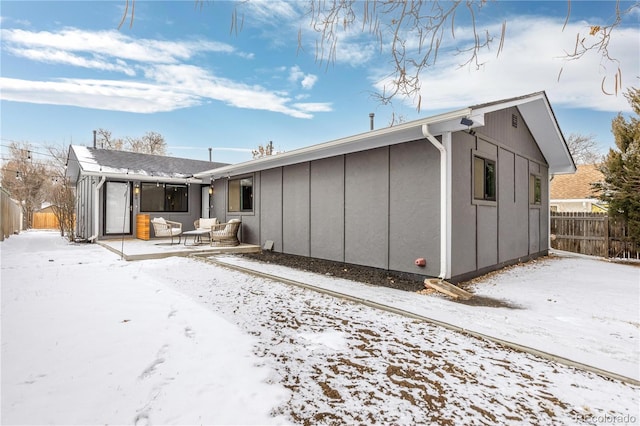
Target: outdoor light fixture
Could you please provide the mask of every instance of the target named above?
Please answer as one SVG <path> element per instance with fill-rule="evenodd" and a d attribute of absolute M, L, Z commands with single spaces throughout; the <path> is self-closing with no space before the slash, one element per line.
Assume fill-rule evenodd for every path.
<path fill-rule="evenodd" d="M 463 117 L 461 120 L 460 124 L 464 125 L 465 126 L 470 126 L 474 124 L 473 120 L 470 119 L 466 117 Z"/>
<path fill-rule="evenodd" d="M 210 196 L 211 195 L 213 194 L 213 186 L 209 186 L 208 192 Z"/>
<path fill-rule="evenodd" d="M 138 183 L 137 182 L 134 186 L 134 194 L 137 195 L 138 195 L 140 191 L 140 187 Z"/>

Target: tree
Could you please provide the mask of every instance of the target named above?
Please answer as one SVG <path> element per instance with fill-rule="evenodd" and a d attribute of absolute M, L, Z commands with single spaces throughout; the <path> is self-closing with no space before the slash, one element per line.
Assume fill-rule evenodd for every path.
<path fill-rule="evenodd" d="M 166 143 L 163 136 L 156 132 L 146 132 L 146 134 L 140 138 L 128 139 L 128 146 L 130 151 L 135 152 L 159 155 L 166 155 Z"/>
<path fill-rule="evenodd" d="M 598 143 L 594 139 L 594 135 L 583 135 L 575 133 L 571 133 L 567 139 L 567 145 L 572 156 L 576 164 L 597 164 L 601 162 L 603 156 L 599 151 Z"/>
<path fill-rule="evenodd" d="M 40 208 L 42 204 L 46 199 L 46 183 L 49 178 L 48 171 L 45 165 L 33 160 L 32 147 L 27 143 L 11 142 L 9 146 L 10 158 L 2 167 L 2 185 L 11 195 L 15 199 L 19 201 L 23 211 L 24 222 L 23 225 L 25 229 L 31 228 L 33 223 L 33 213 L 36 208 Z"/>
<path fill-rule="evenodd" d="M 274 151 L 273 142 L 269 140 L 269 143 L 264 146 L 261 143 L 256 150 L 252 150 L 252 153 L 253 159 L 256 159 L 268 156 L 275 155 L 276 155 L 283 152 L 284 151 Z"/>
<path fill-rule="evenodd" d="M 111 131 L 101 128 L 96 131 L 96 141 L 99 146 L 103 148 L 117 150 L 123 150 L 124 143 L 123 143 L 122 139 L 113 139 Z"/>
<path fill-rule="evenodd" d="M 462 65 L 481 67 L 479 55 L 484 50 L 488 51 L 497 45 L 495 51 L 498 56 L 504 46 L 507 22 L 503 21 L 498 34 L 482 27 L 478 17 L 482 9 L 494 1 L 486 0 L 407 0 L 403 1 L 375 0 L 362 1 L 352 0 L 308 0 L 303 3 L 306 7 L 303 23 L 308 23 L 317 36 L 315 44 L 315 57 L 318 62 L 328 65 L 334 62 L 340 40 L 358 32 L 373 35 L 377 39 L 381 50 L 389 48 L 388 57 L 391 68 L 389 82 L 383 91 L 373 95 L 383 104 L 389 103 L 396 96 L 405 96 L 416 100 L 417 109 L 420 110 L 421 100 L 420 90 L 423 73 L 435 64 L 441 47 L 449 36 L 455 40 L 455 23 L 464 12 L 470 21 L 473 42 L 466 48 L 456 51 L 463 54 Z M 613 78 L 613 86 L 607 91 L 607 76 L 603 79 L 601 86 L 603 93 L 617 93 L 622 89 L 622 77 L 617 60 L 609 55 L 610 35 L 620 26 L 622 19 L 640 7 L 640 2 L 635 2 L 626 9 L 620 9 L 620 1 L 611 2 L 613 18 L 608 25 L 589 25 L 585 34 L 578 33 L 573 51 L 567 52 L 565 58 L 570 60 L 579 59 L 591 51 L 601 55 L 603 66 L 610 63 L 618 68 Z M 238 10 L 251 0 L 237 2 L 231 17 L 231 31 L 237 33 L 244 23 L 244 15 Z M 125 8 L 119 28 L 130 15 L 130 27 L 134 24 L 135 0 L 126 0 Z M 298 50 L 303 50 L 302 22 L 298 34 Z M 570 19 L 572 1 L 567 0 L 566 26 Z M 194 0 L 196 5 L 202 7 L 210 2 L 203 0 Z"/>
<path fill-rule="evenodd" d="M 108 149 L 129 151 L 134 152 L 161 155 L 167 155 L 167 144 L 162 135 L 156 132 L 151 131 L 139 138 L 130 137 L 120 138 L 113 138 L 111 131 L 101 128 L 96 131 L 96 141 L 98 146 Z"/>
<path fill-rule="evenodd" d="M 53 159 L 50 163 L 51 184 L 48 192 L 49 196 L 48 200 L 51 204 L 54 214 L 58 220 L 59 228 L 62 237 L 66 235 L 71 242 L 75 239 L 75 192 L 66 175 L 66 170 L 67 154 L 69 150 L 68 146 L 63 145 L 60 147 L 48 147 L 49 154 Z"/>
<path fill-rule="evenodd" d="M 615 138 L 617 149 L 610 149 L 601 167 L 601 171 L 604 175 L 604 181 L 593 186 L 601 192 L 600 198 L 609 205 L 609 214 L 613 217 L 621 218 L 626 221 L 629 232 L 629 237 L 634 241 L 640 241 L 640 106 L 640 88 L 631 88 L 624 94 L 631 105 L 636 117 L 631 117 L 628 122 L 620 113 L 612 122 L 612 132 Z"/>

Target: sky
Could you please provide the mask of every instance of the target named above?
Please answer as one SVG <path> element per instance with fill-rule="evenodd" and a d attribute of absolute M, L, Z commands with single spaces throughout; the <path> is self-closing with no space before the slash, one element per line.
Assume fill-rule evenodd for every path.
<path fill-rule="evenodd" d="M 375 113 L 375 128 L 385 127 L 400 116 L 405 122 L 445 111 L 545 90 L 564 134 L 593 135 L 603 154 L 614 145 L 610 121 L 620 112 L 628 114 L 632 111 L 622 93 L 629 87 L 637 87 L 640 76 L 640 6 L 625 16 L 620 27 L 611 35 L 608 62 L 593 51 L 573 62 L 562 58 L 574 48 L 578 33 L 590 43 L 589 27 L 610 25 L 615 19 L 615 1 L 525 1 L 491 2 L 476 13 L 478 27 L 500 37 L 502 22 L 506 22 L 505 41 L 499 56 L 497 39 L 490 49 L 479 53 L 480 67 L 462 65 L 470 58 L 460 51 L 468 48 L 471 37 L 469 12 L 462 8 L 456 13 L 454 39 L 448 22 L 436 63 L 422 74 L 420 110 L 416 98 L 394 98 L 392 104 L 382 105 L 371 95 L 382 90 L 391 71 L 388 36 L 381 43 L 366 31 L 338 31 L 338 43 L 332 60 L 318 60 L 316 53 L 317 37 L 304 10 L 308 2 L 254 1 L 239 3 L 220 1 L 136 1 L 132 20 L 132 1 L 20 1 L 3 1 L 0 5 L 1 43 L 0 111 L 3 160 L 10 142 L 29 142 L 37 155 L 41 147 L 66 144 L 93 145 L 93 129 L 107 129 L 115 138 L 140 137 L 149 131 L 162 134 L 172 156 L 208 160 L 211 147 L 214 162 L 237 163 L 251 159 L 251 150 L 272 140 L 275 150 L 287 151 L 369 131 L 369 113 Z M 617 96 L 604 94 L 601 87 L 612 93 L 616 74 L 622 76 L 622 89 Z M 416 48 L 416 39 L 409 39 L 408 49 Z M 622 11 L 636 2 L 623 2 Z"/>

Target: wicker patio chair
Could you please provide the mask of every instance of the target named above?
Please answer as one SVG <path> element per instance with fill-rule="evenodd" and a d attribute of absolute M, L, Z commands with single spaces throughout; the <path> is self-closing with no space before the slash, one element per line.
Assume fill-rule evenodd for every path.
<path fill-rule="evenodd" d="M 218 224 L 217 218 L 201 218 L 194 221 L 194 229 L 197 230 L 207 230 L 211 231 L 212 226 Z M 205 234 L 207 235 L 203 235 L 200 237 L 205 237 L 210 244 L 210 234 Z"/>
<path fill-rule="evenodd" d="M 240 244 L 237 235 L 242 222 L 238 219 L 233 219 L 229 221 L 230 222 L 217 224 L 212 226 L 211 237 L 211 246 L 236 246 Z"/>
<path fill-rule="evenodd" d="M 155 218 L 151 220 L 151 222 L 154 228 L 154 232 L 156 237 L 171 237 L 171 244 L 174 244 L 174 237 L 178 237 L 178 241 L 177 244 L 180 244 L 181 240 L 182 228 L 182 224 L 178 222 L 170 221 L 163 218 Z"/>

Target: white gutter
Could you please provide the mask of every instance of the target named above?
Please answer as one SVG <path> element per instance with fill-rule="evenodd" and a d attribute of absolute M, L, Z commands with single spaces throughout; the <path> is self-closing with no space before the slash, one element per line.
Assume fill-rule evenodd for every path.
<path fill-rule="evenodd" d="M 102 176 L 100 182 L 96 185 L 94 197 L 94 234 L 87 240 L 90 242 L 94 242 L 97 238 L 99 234 L 99 192 L 106 180 L 106 176 Z"/>
<path fill-rule="evenodd" d="M 415 140 L 422 138 L 421 127 L 425 124 L 441 124 L 449 122 L 453 125 L 453 120 L 458 120 L 457 124 L 458 129 L 447 128 L 438 130 L 438 135 L 441 132 L 467 129 L 466 125 L 461 127 L 459 123 L 460 118 L 471 116 L 472 111 L 469 107 L 422 119 L 360 134 L 319 144 L 253 160 L 242 163 L 225 166 L 193 174 L 197 178 L 208 179 L 212 177 L 216 179 L 239 175 L 252 172 L 335 156 L 342 155 Z"/>
<path fill-rule="evenodd" d="M 447 152 L 444 145 L 439 142 L 429 131 L 428 124 L 422 124 L 422 133 L 427 140 L 440 152 L 440 238 L 440 272 L 438 277 L 441 279 L 451 278 L 447 274 L 449 267 L 449 242 L 447 229 L 449 229 L 448 210 L 448 206 L 447 201 L 449 192 L 448 189 L 448 169 Z M 449 143 L 452 135 L 448 133 Z"/>
<path fill-rule="evenodd" d="M 151 176 L 142 174 L 109 172 L 87 171 L 82 171 L 82 176 L 90 176 L 120 180 L 125 180 L 147 182 L 176 183 L 193 183 L 198 184 L 203 183 L 202 179 L 191 176 L 185 177 L 175 177 Z"/>

